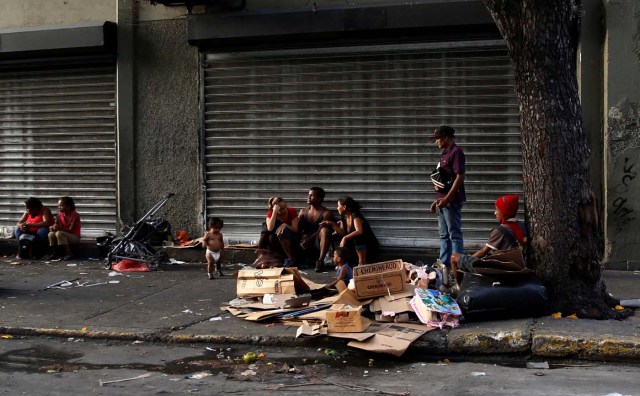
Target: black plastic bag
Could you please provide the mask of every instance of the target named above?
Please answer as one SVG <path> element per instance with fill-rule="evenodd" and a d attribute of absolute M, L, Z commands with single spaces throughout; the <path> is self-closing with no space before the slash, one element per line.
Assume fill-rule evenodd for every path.
<path fill-rule="evenodd" d="M 465 320 L 473 321 L 520 318 L 527 317 L 537 317 L 545 315 L 548 309 L 549 297 L 546 287 L 535 276 L 521 277 L 505 277 L 498 279 L 471 273 L 465 273 L 460 292 L 456 300 L 462 311 Z"/>

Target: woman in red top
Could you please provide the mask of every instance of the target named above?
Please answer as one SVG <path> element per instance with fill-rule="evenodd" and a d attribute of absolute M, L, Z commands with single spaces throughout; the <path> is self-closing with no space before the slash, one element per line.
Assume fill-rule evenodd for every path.
<path fill-rule="evenodd" d="M 71 246 L 79 244 L 81 233 L 81 222 L 80 217 L 75 208 L 75 204 L 72 198 L 67 196 L 59 198 L 58 207 L 59 213 L 57 218 L 55 224 L 50 227 L 48 235 L 49 243 L 54 253 L 51 259 L 56 259 L 62 257 L 56 250 L 58 245 L 64 248 L 64 253 L 63 260 L 68 260 L 73 259 L 73 255 Z"/>
<path fill-rule="evenodd" d="M 46 244 L 49 227 L 53 222 L 53 217 L 51 211 L 43 205 L 39 199 L 31 197 L 24 201 L 25 209 L 24 213 L 18 222 L 15 232 L 15 236 L 16 240 L 20 241 L 20 236 L 24 234 L 34 235 L 36 244 L 39 247 Z M 44 248 L 39 250 L 44 252 Z M 16 258 L 20 258 L 18 254 Z"/>
<path fill-rule="evenodd" d="M 289 208 L 286 201 L 280 197 L 271 197 L 268 202 L 268 211 L 258 247 L 260 249 L 265 249 L 285 257 L 283 267 L 294 267 L 294 248 L 298 243 L 298 220 L 297 211 L 293 208 Z"/>

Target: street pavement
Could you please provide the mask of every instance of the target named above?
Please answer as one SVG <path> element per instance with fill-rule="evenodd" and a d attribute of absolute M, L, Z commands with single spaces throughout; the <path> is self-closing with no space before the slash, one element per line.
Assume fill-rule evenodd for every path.
<path fill-rule="evenodd" d="M 99 260 L 47 261 L 16 260 L 12 257 L 0 258 L 0 336 L 34 335 L 139 340 L 159 342 L 201 342 L 291 346 L 323 345 L 334 348 L 348 348 L 345 342 L 335 338 L 295 339 L 296 327 L 279 323 L 271 324 L 244 321 L 220 310 L 222 305 L 236 297 L 235 273 L 247 265 L 239 263 L 223 263 L 224 276 L 210 281 L 206 275 L 206 263 L 187 263 L 162 266 L 157 272 L 119 273 L 104 269 Z M 457 328 L 429 331 L 409 348 L 408 354 L 447 356 L 466 355 L 528 354 L 539 357 L 588 359 L 610 361 L 640 361 L 640 320 L 633 316 L 623 321 L 602 321 L 549 317 L 466 323 Z M 610 292 L 618 299 L 640 298 L 640 272 L 626 271 L 605 271 L 605 278 Z M 333 273 L 318 274 L 311 270 L 301 269 L 304 276 L 317 283 L 326 283 L 334 277 Z"/>

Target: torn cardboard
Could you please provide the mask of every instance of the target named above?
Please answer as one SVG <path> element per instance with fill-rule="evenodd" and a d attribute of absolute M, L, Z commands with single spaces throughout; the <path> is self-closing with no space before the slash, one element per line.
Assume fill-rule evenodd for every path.
<path fill-rule="evenodd" d="M 386 353 L 399 357 L 407 350 L 411 343 L 433 328 L 427 326 L 407 323 L 399 324 L 395 324 L 373 323 L 369 328 L 366 333 L 374 333 L 374 336 L 364 341 L 349 341 L 348 346 L 373 352 Z"/>
<path fill-rule="evenodd" d="M 397 293 L 401 293 L 405 290 L 406 278 L 406 272 L 402 259 L 398 259 L 389 261 L 357 266 L 353 268 L 353 276 L 355 287 L 355 294 L 358 299 L 368 298 Z"/>
<path fill-rule="evenodd" d="M 304 338 L 315 337 L 323 335 L 327 335 L 327 328 L 324 323 L 315 324 L 311 324 L 305 320 L 302 325 L 298 329 L 296 333 L 296 338 Z"/>

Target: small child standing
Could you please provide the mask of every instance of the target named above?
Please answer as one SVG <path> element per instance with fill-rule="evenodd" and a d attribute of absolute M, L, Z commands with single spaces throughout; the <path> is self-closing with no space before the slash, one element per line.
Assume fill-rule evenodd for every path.
<path fill-rule="evenodd" d="M 214 270 L 216 271 L 218 276 L 223 276 L 220 265 L 220 263 L 224 249 L 224 242 L 221 230 L 223 227 L 223 220 L 214 216 L 207 222 L 208 230 L 204 235 L 202 242 L 202 247 L 206 248 L 207 271 L 209 279 L 214 279 Z"/>
<path fill-rule="evenodd" d="M 347 261 L 349 255 L 347 248 L 341 247 L 335 247 L 334 250 L 333 260 L 336 266 L 335 268 L 336 272 L 336 279 L 330 283 L 327 284 L 323 287 L 328 288 L 334 288 L 339 281 L 343 281 L 346 287 L 348 285 L 353 276 L 353 270 Z"/>

